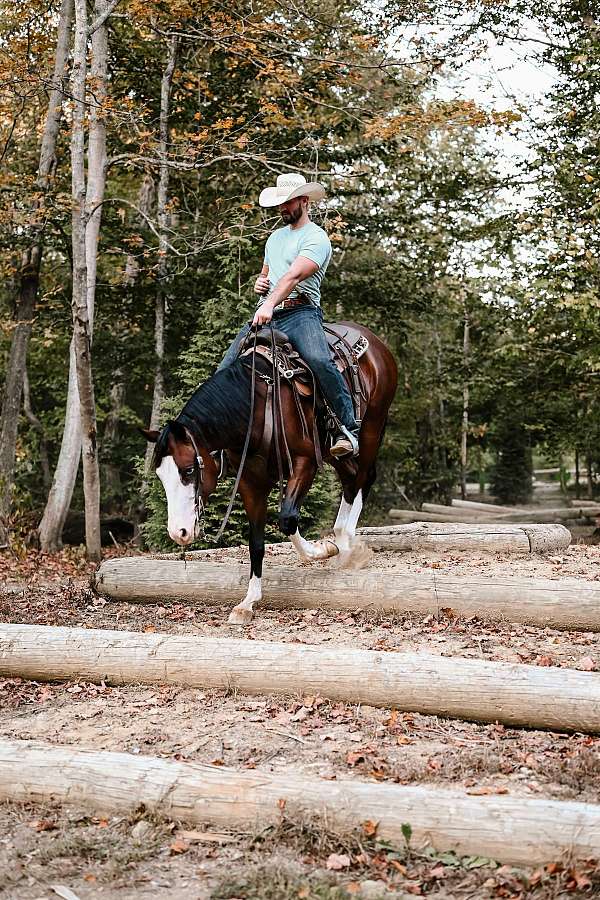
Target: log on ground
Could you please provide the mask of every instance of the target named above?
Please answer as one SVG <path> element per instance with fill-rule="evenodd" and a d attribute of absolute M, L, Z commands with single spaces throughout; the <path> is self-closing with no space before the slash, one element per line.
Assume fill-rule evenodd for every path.
<path fill-rule="evenodd" d="M 485 511 L 495 513 L 508 513 L 517 512 L 524 514 L 526 511 L 524 507 L 504 506 L 505 505 L 487 503 L 476 501 L 472 501 L 453 498 L 451 502 L 452 507 L 460 509 Z"/>
<path fill-rule="evenodd" d="M 402 573 L 386 570 L 343 571 L 321 566 L 316 567 L 280 566 L 267 566 L 263 576 L 263 606 L 275 608 L 308 608 L 366 610 L 424 614 L 436 614 L 449 607 L 456 616 L 470 616 L 570 629 L 600 630 L 600 583 L 572 578 L 556 580 L 495 576 L 458 576 L 433 573 Z M 228 601 L 239 602 L 246 592 L 249 574 L 247 565 L 198 560 L 157 560 L 141 557 L 104 560 L 96 574 L 95 585 L 99 593 L 115 600 L 163 603 L 169 600 L 185 600 L 221 603 Z"/>
<path fill-rule="evenodd" d="M 318 694 L 328 699 L 441 716 L 530 727 L 600 733 L 600 674 L 573 670 L 408 653 L 389 653 L 332 645 L 326 647 L 274 642 L 28 625 L 0 624 L 0 675 L 40 681 L 77 680 L 114 684 L 137 683 L 174 683 L 203 688 L 229 688 L 252 694 Z"/>
<path fill-rule="evenodd" d="M 285 772 L 242 771 L 188 762 L 179 762 L 123 753 L 72 748 L 25 740 L 0 742 L 0 799 L 21 802 L 61 802 L 83 806 L 96 813 L 126 813 L 140 806 L 173 819 L 240 830 L 263 828 L 281 820 L 282 807 L 292 819 L 326 817 L 328 826 L 341 830 L 358 829 L 365 820 L 378 822 L 378 837 L 403 848 L 406 823 L 412 828 L 411 845 L 417 850 L 429 844 L 439 851 L 453 851 L 460 855 L 481 856 L 512 864 L 532 865 L 555 861 L 568 853 L 576 859 L 600 857 L 600 807 L 587 803 L 511 797 L 471 797 L 462 790 L 374 783 L 353 780 L 326 781 Z"/>
<path fill-rule="evenodd" d="M 395 526 L 365 527 L 358 532 L 362 541 L 374 550 L 411 550 L 434 549 L 442 551 L 469 550 L 525 553 L 532 552 L 554 552 L 568 548 L 571 541 L 570 531 L 562 525 L 535 525 L 442 523 L 438 524 L 422 522 Z"/>
<path fill-rule="evenodd" d="M 507 514 L 501 510 L 495 510 L 486 509 L 486 510 L 467 508 L 463 508 L 441 504 L 429 503 L 426 502 L 422 504 L 421 511 L 426 513 L 447 516 L 450 521 L 455 520 L 460 520 L 466 517 L 481 518 L 485 517 L 490 521 L 497 515 Z"/>

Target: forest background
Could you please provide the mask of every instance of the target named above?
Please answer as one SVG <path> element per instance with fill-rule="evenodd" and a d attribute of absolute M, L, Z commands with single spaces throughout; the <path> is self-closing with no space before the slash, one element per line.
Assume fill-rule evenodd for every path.
<path fill-rule="evenodd" d="M 47 552 L 59 548 L 69 512 L 85 511 L 88 555 L 99 556 L 99 512 L 139 524 L 146 546 L 167 547 L 161 487 L 143 475 L 148 456 L 137 426 L 158 425 L 212 370 L 255 302 L 252 285 L 262 262 L 263 242 L 278 220 L 257 207 L 258 192 L 282 171 L 297 171 L 327 184 L 329 201 L 313 209 L 313 218 L 328 230 L 335 250 L 323 294 L 326 319 L 350 318 L 369 326 L 390 344 L 400 364 L 400 382 L 380 459 L 379 479 L 367 513 L 376 520 L 389 505 L 449 498 L 456 484 L 484 478 L 503 502 L 524 502 L 530 491 L 533 452 L 563 467 L 576 462 L 578 492 L 591 498 L 597 486 L 599 464 L 600 301 L 598 280 L 600 27 L 595 4 L 586 2 L 377 2 L 368 7 L 350 0 L 282 4 L 277 0 L 226 4 L 196 0 L 32 0 L 0 7 L 0 315 L 0 380 L 3 390 L 0 436 L 0 543 L 17 545 L 35 536 Z M 500 110 L 460 91 L 456 77 L 474 59 L 484 66 L 490 42 L 510 44 L 554 74 L 543 114 L 516 100 Z M 304 521 L 314 533 L 330 524 L 336 500 L 335 482 L 326 474 L 312 490 Z M 528 149 L 509 172 L 501 163 L 491 138 L 515 133 Z M 223 482 L 207 522 L 208 536 L 219 518 L 229 483 Z M 235 544 L 242 536 L 243 518 L 238 508 L 225 538 Z"/>

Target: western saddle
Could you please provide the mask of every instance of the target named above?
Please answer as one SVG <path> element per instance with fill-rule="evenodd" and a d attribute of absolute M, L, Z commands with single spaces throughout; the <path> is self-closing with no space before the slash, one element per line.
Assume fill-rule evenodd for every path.
<path fill-rule="evenodd" d="M 313 435 L 318 463 L 322 465 L 322 450 L 316 427 L 317 416 L 321 412 L 328 436 L 339 432 L 339 422 L 320 391 L 312 370 L 292 345 L 290 340 L 285 332 L 265 325 L 256 336 L 256 353 L 269 362 L 269 370 L 265 372 L 257 370 L 256 376 L 267 382 L 268 388 L 264 432 L 259 453 L 266 457 L 270 449 L 273 432 L 271 421 L 273 382 L 280 379 L 287 381 L 291 387 L 303 429 L 308 434 L 305 415 L 298 395 L 306 397 L 312 396 L 315 426 Z M 369 347 L 368 339 L 354 327 L 346 323 L 324 323 L 324 329 L 333 362 L 345 379 L 353 402 L 356 421 L 360 424 L 367 400 L 366 388 L 359 364 L 359 360 Z M 240 349 L 240 357 L 251 357 L 254 350 L 254 338 L 251 331 Z"/>

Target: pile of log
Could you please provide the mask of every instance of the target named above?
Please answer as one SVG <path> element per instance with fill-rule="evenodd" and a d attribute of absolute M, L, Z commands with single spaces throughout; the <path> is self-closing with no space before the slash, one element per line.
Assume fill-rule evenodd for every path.
<path fill-rule="evenodd" d="M 592 502 L 584 501 L 577 501 L 570 507 L 547 508 L 538 506 L 514 507 L 483 503 L 472 501 L 453 499 L 451 506 L 424 502 L 420 510 L 400 509 L 391 508 L 388 514 L 390 518 L 408 523 L 414 522 L 475 523 L 517 523 L 536 524 L 568 522 L 569 525 L 593 525 L 600 514 L 600 505 Z"/>

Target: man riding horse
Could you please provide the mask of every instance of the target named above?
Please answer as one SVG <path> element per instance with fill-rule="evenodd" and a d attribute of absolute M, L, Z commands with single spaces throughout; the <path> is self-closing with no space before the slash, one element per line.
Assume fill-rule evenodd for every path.
<path fill-rule="evenodd" d="M 276 187 L 264 188 L 258 201 L 263 208 L 277 207 L 285 226 L 274 231 L 267 240 L 263 268 L 255 283 L 255 292 L 261 297 L 251 327 L 265 325 L 270 322 L 287 335 L 294 347 L 312 370 L 326 402 L 338 420 L 339 433 L 333 438 L 330 452 L 333 457 L 357 456 L 359 447 L 358 436 L 359 426 L 355 419 L 353 403 L 345 380 L 332 361 L 323 326 L 320 288 L 332 255 L 331 244 L 327 233 L 310 219 L 310 201 L 324 199 L 325 188 L 318 182 L 307 183 L 302 174 L 291 173 L 278 176 Z M 229 366 L 235 359 L 251 328 L 247 323 L 242 328 L 225 355 L 219 369 Z"/>
<path fill-rule="evenodd" d="M 251 330 L 250 324 L 241 329 L 218 370 L 195 390 L 176 418 L 166 422 L 160 430 L 143 430 L 147 439 L 155 444 L 154 467 L 167 495 L 168 514 L 167 529 L 173 540 L 185 548 L 199 536 L 201 517 L 221 474 L 217 461 L 224 452 L 237 475 L 228 511 L 238 490 L 249 521 L 250 578 L 245 598 L 231 610 L 229 622 L 246 625 L 253 617 L 253 606 L 261 600 L 265 533 L 270 491 L 280 481 L 279 526 L 303 561 L 322 560 L 337 553 L 350 553 L 354 545 L 358 519 L 376 477 L 376 461 L 397 383 L 397 367 L 392 354 L 383 342 L 365 326 L 350 322 L 323 324 L 320 302 L 320 286 L 332 252 L 326 233 L 309 219 L 309 201 L 324 197 L 324 188 L 295 174 L 278 177 L 277 186 L 261 192 L 260 205 L 269 208 L 277 206 L 286 225 L 272 234 L 267 242 L 264 265 L 254 288 L 262 298 L 251 325 L 261 326 L 272 321 L 289 338 L 310 369 L 297 362 L 280 370 L 275 328 L 270 336 L 272 361 L 270 368 L 260 352 L 258 330 L 254 331 L 254 343 L 239 356 L 242 341 Z M 341 481 L 342 495 L 331 538 L 318 542 L 307 541 L 299 532 L 301 506 L 323 461 L 331 463 Z M 349 390 L 330 357 L 324 326 L 333 338 L 339 363 L 353 383 L 361 422 L 359 431 Z M 325 420 L 338 419 L 331 447 L 326 440 Z M 315 378 L 329 408 L 324 418 L 314 387 Z"/>

